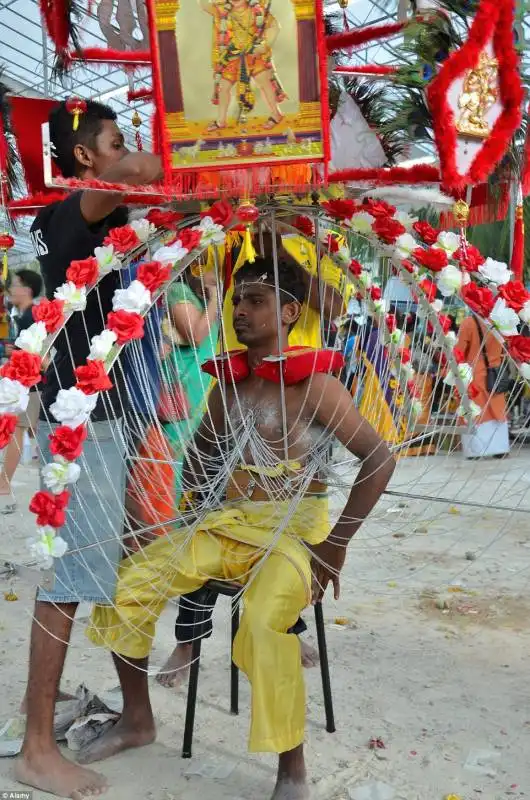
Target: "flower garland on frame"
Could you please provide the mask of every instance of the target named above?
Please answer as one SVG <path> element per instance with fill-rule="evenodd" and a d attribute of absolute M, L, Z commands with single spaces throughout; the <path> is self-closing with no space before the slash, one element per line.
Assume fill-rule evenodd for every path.
<path fill-rule="evenodd" d="M 163 286 L 175 279 L 175 271 L 192 251 L 224 243 L 225 231 L 209 217 L 204 217 L 198 226 L 181 230 L 170 244 L 161 247 L 154 253 L 154 260 L 139 265 L 136 278 L 127 289 L 117 289 L 113 298 L 113 310 L 108 314 L 104 330 L 92 338 L 90 351 L 86 364 L 75 368 L 76 385 L 68 390 L 61 389 L 49 411 L 59 424 L 50 439 L 53 461 L 42 468 L 42 476 L 46 489 L 36 492 L 30 504 L 30 509 L 37 517 L 37 537 L 30 542 L 31 553 L 42 568 L 48 568 L 66 552 L 66 544 L 56 531 L 65 524 L 70 493 L 66 487 L 76 483 L 80 474 L 80 466 L 74 463 L 81 455 L 90 416 L 96 405 L 99 394 L 113 387 L 108 374 L 115 359 L 125 343 L 144 336 L 144 318 L 160 294 Z M 15 343 L 18 348 L 0 372 L 0 448 L 7 444 L 15 429 L 18 415 L 26 410 L 29 399 L 29 389 L 40 382 L 44 358 L 54 339 L 72 313 L 85 310 L 88 291 L 105 275 L 124 266 L 122 259 L 131 255 L 141 242 L 146 242 L 155 232 L 155 225 L 146 218 L 110 231 L 102 247 L 96 248 L 92 258 L 72 262 L 67 271 L 67 282 L 56 290 L 54 300 L 44 300 L 34 308 L 34 324 L 20 334 Z M 149 216 L 156 219 L 165 230 L 171 228 L 173 212 L 153 211 Z"/>
<path fill-rule="evenodd" d="M 418 296 L 426 296 L 439 317 L 440 309 L 436 299 L 438 291 L 444 298 L 458 295 L 470 310 L 482 319 L 490 330 L 502 341 L 508 354 L 517 366 L 520 375 L 530 386 L 530 337 L 525 334 L 525 329 L 530 323 L 530 293 L 521 282 L 513 279 L 512 273 L 506 264 L 483 256 L 478 249 L 468 243 L 463 235 L 435 229 L 428 222 L 421 222 L 383 201 L 369 200 L 360 205 L 350 200 L 333 200 L 323 204 L 327 214 L 347 228 L 366 237 L 384 251 L 397 267 L 404 270 L 403 274 Z M 471 366 L 463 363 L 448 363 L 454 377 L 469 388 Z M 478 416 L 476 404 L 470 404 L 473 415 Z M 459 362 L 458 353 L 453 362 Z"/>

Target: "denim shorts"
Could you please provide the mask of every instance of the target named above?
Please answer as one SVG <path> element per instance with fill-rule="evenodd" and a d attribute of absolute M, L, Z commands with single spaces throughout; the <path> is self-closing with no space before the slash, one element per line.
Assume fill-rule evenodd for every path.
<path fill-rule="evenodd" d="M 58 532 L 68 545 L 68 551 L 63 557 L 54 560 L 53 588 L 45 590 L 41 587 L 38 593 L 38 601 L 57 603 L 93 602 L 103 605 L 112 605 L 115 595 L 118 566 L 122 556 L 122 541 L 124 521 L 124 503 L 126 474 L 125 449 L 122 425 L 118 422 L 94 422 L 88 424 L 88 436 L 84 443 L 82 456 L 76 461 L 81 468 L 81 474 L 77 483 L 69 488 L 71 495 L 67 511 L 66 523 Z M 39 425 L 38 440 L 41 463 L 49 463 L 52 459 L 49 450 L 49 434 L 58 426 L 41 421 Z"/>

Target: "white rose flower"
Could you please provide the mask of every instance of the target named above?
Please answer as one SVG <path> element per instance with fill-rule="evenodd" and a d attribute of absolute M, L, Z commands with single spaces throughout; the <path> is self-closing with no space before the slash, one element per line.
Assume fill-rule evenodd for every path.
<path fill-rule="evenodd" d="M 367 235 L 372 233 L 372 226 L 374 222 L 374 218 L 366 212 L 359 212 L 352 215 L 350 222 L 351 228 L 358 233 Z"/>
<path fill-rule="evenodd" d="M 148 310 L 151 304 L 151 293 L 139 280 L 133 280 L 127 289 L 119 289 L 115 291 L 113 299 L 113 311 L 121 310 L 141 314 Z"/>
<path fill-rule="evenodd" d="M 99 272 L 101 276 L 108 274 L 113 270 L 117 270 L 121 269 L 123 265 L 119 258 L 114 251 L 114 245 L 110 245 L 108 246 L 95 247 L 94 254 L 99 266 Z"/>
<path fill-rule="evenodd" d="M 422 414 L 424 409 L 422 402 L 416 398 L 412 400 L 410 407 L 413 417 L 418 417 Z"/>
<path fill-rule="evenodd" d="M 65 310 L 73 312 L 85 310 L 87 302 L 86 288 L 84 286 L 79 288 L 72 282 L 67 282 L 58 287 L 54 294 L 55 298 L 63 301 L 65 305 Z"/>
<path fill-rule="evenodd" d="M 530 324 L 530 300 L 528 300 L 524 305 L 519 314 L 520 319 L 526 324 Z"/>
<path fill-rule="evenodd" d="M 457 336 L 455 332 L 453 331 L 449 331 L 445 336 L 445 338 L 446 346 L 452 349 L 455 347 L 457 340 Z"/>
<path fill-rule="evenodd" d="M 403 330 L 396 327 L 390 334 L 389 338 L 391 343 L 395 345 L 400 345 L 405 338 Z"/>
<path fill-rule="evenodd" d="M 448 265 L 439 272 L 437 276 L 437 285 L 439 290 L 444 297 L 452 296 L 460 290 L 462 286 L 463 280 L 462 272 L 456 267 L 452 265 Z"/>
<path fill-rule="evenodd" d="M 174 265 L 181 261 L 189 252 L 184 248 L 179 240 L 178 240 L 170 246 L 165 246 L 158 249 L 153 256 L 153 260 L 161 263 L 165 265 L 169 264 Z"/>
<path fill-rule="evenodd" d="M 0 380 L 0 414 L 18 414 L 26 411 L 29 401 L 29 388 L 24 386 L 18 381 L 3 376 Z"/>
<path fill-rule="evenodd" d="M 474 419 L 481 415 L 482 411 L 481 407 L 473 401 L 470 400 L 467 408 L 462 404 L 458 407 L 457 412 L 457 416 L 465 418 L 469 416 Z"/>
<path fill-rule="evenodd" d="M 40 355 L 42 351 L 45 340 L 47 336 L 45 323 L 40 321 L 32 324 L 29 328 L 22 330 L 15 341 L 15 345 L 21 349 L 27 352 Z"/>
<path fill-rule="evenodd" d="M 373 301 L 373 305 L 375 312 L 379 314 L 387 312 L 388 306 L 388 301 L 382 298 L 381 299 Z"/>
<path fill-rule="evenodd" d="M 50 526 L 46 526 L 37 528 L 37 538 L 29 539 L 28 543 L 31 555 L 37 562 L 39 567 L 44 570 L 48 569 L 52 567 L 54 558 L 61 558 L 68 550 L 68 546 L 65 540 L 56 533 L 55 529 Z"/>
<path fill-rule="evenodd" d="M 50 411 L 57 421 L 73 429 L 87 422 L 97 403 L 98 393 L 90 395 L 86 395 L 79 388 L 73 387 L 67 390 L 63 389 L 59 390 L 56 400 L 50 407 Z"/>
<path fill-rule="evenodd" d="M 519 316 L 515 311 L 507 306 L 504 298 L 498 298 L 490 315 L 490 320 L 496 329 L 500 331 L 505 336 L 512 336 L 518 334 Z"/>
<path fill-rule="evenodd" d="M 141 242 L 144 243 L 148 241 L 149 237 L 153 235 L 156 231 L 156 227 L 146 219 L 144 217 L 143 219 L 135 220 L 130 222 L 130 226 L 135 232 Z"/>
<path fill-rule="evenodd" d="M 444 382 L 447 386 L 455 386 L 457 378 L 461 378 L 460 379 L 466 388 L 473 380 L 473 370 L 470 364 L 467 363 L 457 364 L 456 377 L 451 368 L 449 370 Z"/>
<path fill-rule="evenodd" d="M 404 259 L 408 258 L 414 249 L 415 250 L 418 246 L 418 245 L 414 237 L 410 233 L 406 233 L 399 236 L 396 241 L 394 246 L 395 248 L 395 253 L 399 258 Z"/>
<path fill-rule="evenodd" d="M 461 243 L 459 235 L 453 232 L 447 232 L 441 231 L 438 236 L 434 247 L 445 250 L 450 257 L 459 248 Z"/>
<path fill-rule="evenodd" d="M 511 278 L 511 272 L 505 263 L 496 261 L 491 258 L 487 258 L 485 262 L 478 267 L 478 272 L 487 280 L 497 285 L 502 285 L 508 282 Z"/>
<path fill-rule="evenodd" d="M 89 360 L 97 360 L 105 362 L 117 340 L 116 332 L 105 329 L 102 333 L 94 336 L 91 340 L 91 345 L 90 352 L 87 358 Z"/>
<path fill-rule="evenodd" d="M 418 220 L 418 218 L 413 216 L 406 212 L 402 211 L 397 211 L 394 215 L 394 219 L 400 222 L 407 230 L 411 230 L 413 226 Z"/>
<path fill-rule="evenodd" d="M 372 274 L 366 270 L 362 270 L 359 279 L 360 283 L 368 290 L 372 285 L 373 280 L 372 279 Z"/>
<path fill-rule="evenodd" d="M 346 246 L 342 246 L 335 255 L 337 259 L 345 265 L 349 265 L 351 261 L 351 254 L 349 248 Z"/>
<path fill-rule="evenodd" d="M 213 245 L 220 245 L 225 241 L 226 235 L 222 226 L 215 223 L 211 217 L 206 216 L 202 219 L 200 224 L 198 227 L 202 234 L 201 243 L 202 246 Z"/>
<path fill-rule="evenodd" d="M 530 363 L 521 363 L 519 366 L 519 371 L 524 380 L 530 381 Z"/>
<path fill-rule="evenodd" d="M 442 311 L 443 305 L 443 301 L 440 299 L 435 299 L 430 305 L 436 314 L 438 314 Z"/>
<path fill-rule="evenodd" d="M 80 466 L 75 463 L 71 463 L 63 459 L 57 459 L 56 461 L 46 464 L 42 469 L 41 473 L 45 486 L 54 494 L 59 494 L 64 490 L 67 485 L 76 483 L 79 478 L 81 470 Z"/>

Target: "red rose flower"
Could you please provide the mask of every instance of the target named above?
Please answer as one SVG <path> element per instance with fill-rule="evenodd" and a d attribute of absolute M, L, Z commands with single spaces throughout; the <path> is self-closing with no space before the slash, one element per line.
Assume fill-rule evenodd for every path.
<path fill-rule="evenodd" d="M 37 525 L 42 526 L 50 526 L 56 528 L 60 528 L 65 524 L 66 518 L 65 510 L 67 506 L 70 495 L 69 491 L 64 491 L 57 495 L 54 495 L 47 491 L 40 491 L 35 494 L 30 503 L 29 510 L 33 513 L 37 515 Z"/>
<path fill-rule="evenodd" d="M 464 269 L 469 272 L 477 271 L 479 266 L 485 262 L 485 259 L 477 247 L 467 243 L 465 249 L 461 247 L 457 249 L 453 255 L 453 259 L 458 261 L 459 265 Z"/>
<path fill-rule="evenodd" d="M 448 256 L 445 250 L 432 247 L 427 249 L 418 248 L 413 251 L 412 255 L 420 265 L 434 272 L 438 272 L 448 265 Z"/>
<path fill-rule="evenodd" d="M 60 456 L 64 458 L 68 461 L 74 461 L 81 455 L 83 443 L 87 436 L 87 431 L 86 426 L 81 425 L 74 429 L 64 426 L 60 426 L 55 429 L 54 433 L 49 435 L 50 444 L 49 447 L 51 454 Z"/>
<path fill-rule="evenodd" d="M 438 234 L 440 233 L 439 229 L 436 229 L 430 225 L 427 221 L 418 221 L 413 224 L 413 228 L 425 244 L 429 245 L 433 245 L 437 240 Z"/>
<path fill-rule="evenodd" d="M 16 428 L 18 420 L 18 416 L 11 414 L 0 414 L 0 450 L 4 448 L 9 442 Z"/>
<path fill-rule="evenodd" d="M 157 228 L 169 230 L 174 230 L 178 222 L 182 219 L 184 215 L 174 211 L 155 208 L 150 210 L 146 216 L 146 219 Z"/>
<path fill-rule="evenodd" d="M 89 360 L 86 364 L 75 368 L 74 372 L 77 379 L 76 388 L 80 389 L 83 393 L 88 395 L 95 394 L 101 391 L 106 391 L 112 388 L 113 385 L 105 369 L 105 365 L 102 361 L 94 360 Z"/>
<path fill-rule="evenodd" d="M 29 388 L 38 384 L 41 380 L 42 360 L 39 355 L 27 352 L 23 350 L 14 350 L 8 362 L 0 370 L 0 376 L 9 378 L 18 381 L 24 386 Z"/>
<path fill-rule="evenodd" d="M 486 287 L 480 287 L 472 282 L 461 288 L 461 296 L 468 307 L 480 316 L 487 319 L 495 305 L 496 299 L 490 289 Z"/>
<path fill-rule="evenodd" d="M 472 382 L 471 382 L 468 387 L 467 391 L 468 395 L 471 400 L 475 400 L 478 397 L 480 393 L 480 389 Z"/>
<path fill-rule="evenodd" d="M 436 298 L 437 290 L 436 284 L 426 278 L 418 283 L 418 286 L 422 291 L 426 298 L 429 303 L 433 303 Z"/>
<path fill-rule="evenodd" d="M 499 286 L 498 291 L 498 295 L 504 299 L 508 307 L 519 313 L 527 301 L 530 300 L 530 292 L 528 292 L 521 281 L 511 280 L 503 285 Z"/>
<path fill-rule="evenodd" d="M 321 204 L 330 216 L 340 221 L 343 221 L 350 218 L 355 212 L 359 210 L 359 206 L 352 200 L 344 199 L 334 199 Z"/>
<path fill-rule="evenodd" d="M 445 335 L 450 331 L 452 322 L 451 317 L 441 314 L 437 317 L 439 322 Z"/>
<path fill-rule="evenodd" d="M 362 210 L 369 213 L 375 218 L 393 216 L 396 211 L 396 207 L 393 206 L 382 200 L 368 199 L 363 202 Z"/>
<path fill-rule="evenodd" d="M 400 362 L 405 365 L 411 361 L 411 353 L 409 348 L 401 348 L 399 351 Z"/>
<path fill-rule="evenodd" d="M 387 244 L 393 244 L 399 236 L 406 232 L 406 229 L 400 222 L 389 217 L 381 216 L 382 217 L 377 217 L 372 227 L 374 233 Z"/>
<path fill-rule="evenodd" d="M 154 292 L 168 280 L 171 274 L 171 267 L 155 261 L 143 263 L 138 268 L 136 277 L 150 292 Z"/>
<path fill-rule="evenodd" d="M 408 272 L 412 274 L 414 274 L 415 270 L 415 268 L 411 261 L 404 259 L 401 263 L 404 269 Z"/>
<path fill-rule="evenodd" d="M 328 234 L 324 241 L 324 244 L 329 250 L 332 254 L 337 253 L 339 249 L 339 243 L 338 238 L 331 234 Z"/>
<path fill-rule="evenodd" d="M 307 216 L 300 215 L 295 218 L 293 222 L 293 226 L 298 230 L 305 236 L 309 238 L 314 236 L 315 231 L 313 221 Z"/>
<path fill-rule="evenodd" d="M 352 259 L 349 265 L 349 270 L 351 274 L 357 277 L 361 275 L 362 271 L 362 266 L 357 260 L 353 259 Z"/>
<path fill-rule="evenodd" d="M 453 350 L 453 355 L 455 360 L 457 364 L 461 364 L 465 362 L 466 358 L 464 352 L 457 347 L 456 346 Z"/>
<path fill-rule="evenodd" d="M 530 337 L 526 337 L 522 335 L 508 337 L 508 344 L 510 355 L 517 361 L 525 363 L 530 362 Z"/>
<path fill-rule="evenodd" d="M 45 325 L 47 333 L 51 334 L 56 332 L 64 322 L 64 302 L 57 299 L 51 300 L 43 299 L 37 304 L 33 305 L 32 310 L 33 319 L 37 322 L 42 321 Z"/>
<path fill-rule="evenodd" d="M 117 334 L 117 341 L 120 346 L 131 340 L 143 338 L 144 332 L 144 320 L 139 314 L 122 310 L 109 313 L 107 319 L 107 328 Z"/>
<path fill-rule="evenodd" d="M 214 223 L 227 227 L 232 222 L 234 215 L 234 210 L 232 204 L 227 200 L 222 200 L 213 204 L 208 210 L 201 213 L 201 218 L 210 217 Z"/>
<path fill-rule="evenodd" d="M 418 389 L 418 388 L 413 380 L 409 380 L 408 382 L 407 380 L 407 389 L 410 396 L 416 399 L 420 397 L 420 393 Z"/>
<path fill-rule="evenodd" d="M 381 290 L 379 286 L 374 285 L 369 289 L 369 293 L 371 298 L 373 301 L 377 301 L 381 299 L 382 295 L 382 294 Z"/>
<path fill-rule="evenodd" d="M 396 330 L 397 326 L 397 319 L 395 314 L 390 313 L 386 315 L 385 319 L 387 328 L 390 333 L 391 333 Z"/>
<path fill-rule="evenodd" d="M 66 276 L 67 280 L 73 282 L 78 288 L 89 285 L 94 284 L 97 280 L 99 272 L 98 260 L 94 257 L 82 260 L 72 261 L 66 272 Z"/>
<path fill-rule="evenodd" d="M 119 227 L 109 230 L 109 235 L 104 240 L 104 245 L 108 246 L 112 245 L 116 253 L 120 253 L 124 254 L 131 250 L 140 244 L 140 241 L 134 229 L 129 225 Z"/>
<path fill-rule="evenodd" d="M 194 230 L 191 228 L 186 228 L 178 233 L 177 237 L 180 241 L 182 246 L 190 252 L 199 246 L 201 241 L 202 233 L 200 230 Z"/>

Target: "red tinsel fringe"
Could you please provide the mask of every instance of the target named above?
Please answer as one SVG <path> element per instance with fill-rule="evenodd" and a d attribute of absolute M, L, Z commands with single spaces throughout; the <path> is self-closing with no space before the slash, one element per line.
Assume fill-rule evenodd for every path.
<path fill-rule="evenodd" d="M 161 156 L 164 175 L 167 181 L 171 173 L 171 152 L 165 120 L 162 115 L 165 108 L 162 84 L 160 56 L 156 19 L 155 2 L 147 2 L 147 10 L 149 27 L 150 49 L 152 60 L 152 83 L 155 111 L 152 128 L 153 132 L 153 145 L 156 153 Z"/>
<path fill-rule="evenodd" d="M 66 0 L 40 0 L 40 11 L 48 34 L 55 46 L 56 52 L 62 54 L 66 52 L 68 47 L 70 10 Z"/>
<path fill-rule="evenodd" d="M 339 50 L 361 45 L 374 40 L 385 38 L 392 36 L 398 33 L 406 26 L 407 22 L 398 22 L 375 26 L 367 26 L 360 29 L 356 29 L 332 35 L 325 38 L 328 55 Z"/>
<path fill-rule="evenodd" d="M 329 174 L 329 183 L 338 183 L 360 181 L 368 181 L 381 184 L 406 183 L 414 184 L 419 183 L 440 183 L 440 174 L 438 168 L 434 166 L 421 164 L 407 168 L 401 167 L 362 169 L 347 169 L 331 173 Z"/>
<path fill-rule="evenodd" d="M 472 190 L 468 223 L 469 227 L 485 224 L 490 224 L 496 221 L 505 219 L 508 212 L 510 202 L 509 191 L 509 185 L 507 182 L 500 185 L 500 196 L 496 198 L 493 196 L 489 184 L 485 183 L 475 186 Z M 461 225 L 456 220 L 452 212 L 441 212 L 439 225 L 443 230 L 460 229 Z M 464 199 L 460 197 L 456 199 Z"/>
<path fill-rule="evenodd" d="M 13 218 L 27 216 L 35 216 L 40 209 L 53 203 L 61 201 L 68 196 L 68 192 L 54 191 L 40 192 L 8 203 L 8 209 L 10 214 Z M 125 195 L 124 199 L 124 203 L 128 205 L 153 206 L 157 206 L 168 202 L 168 195 L 152 194 L 145 193 L 140 196 L 136 195 Z"/>
<path fill-rule="evenodd" d="M 316 5 L 316 32 L 321 96 L 322 130 L 324 161 L 324 176 L 327 180 L 328 166 L 331 159 L 331 148 L 330 125 L 331 118 L 330 111 L 329 94 L 328 65 L 324 19 L 323 0 L 317 0 Z"/>
<path fill-rule="evenodd" d="M 388 75 L 397 73 L 399 71 L 399 67 L 386 65 L 365 65 L 361 66 L 346 66 L 336 67 L 333 71 L 334 74 L 355 74 L 378 75 Z"/>
<path fill-rule="evenodd" d="M 518 206 L 516 211 L 511 266 L 514 276 L 514 280 L 523 281 L 524 266 L 525 234 L 523 212 L 522 206 Z"/>
<path fill-rule="evenodd" d="M 148 101 L 153 99 L 153 92 L 152 88 L 147 87 L 132 91 L 129 90 L 127 94 L 127 102 L 131 103 L 132 102 L 142 100 Z"/>
<path fill-rule="evenodd" d="M 435 138 L 439 153 L 443 182 L 449 189 L 460 191 L 470 184 L 480 183 L 488 177 L 506 152 L 511 138 L 521 121 L 521 106 L 523 94 L 518 67 L 518 58 L 514 47 L 512 28 L 514 13 L 512 0 L 481 0 L 467 39 L 463 46 L 446 60 L 437 76 L 432 80 L 427 89 L 428 100 L 432 113 Z M 499 63 L 499 91 L 503 109 L 490 134 L 470 166 L 467 175 L 460 175 L 456 163 L 457 134 L 454 117 L 448 101 L 448 92 L 455 80 L 476 65 L 479 56 L 492 36 L 494 51 Z"/>
<path fill-rule="evenodd" d="M 530 127 L 527 131 L 524 150 L 523 167 L 522 175 L 521 179 L 523 195 L 525 198 L 530 192 Z M 527 112 L 530 116 L 530 105 Z"/>
<path fill-rule="evenodd" d="M 150 51 L 123 51 L 115 49 L 99 48 L 92 47 L 90 48 L 84 48 L 68 53 L 68 59 L 72 61 L 101 62 L 100 63 L 118 64 L 130 66 L 142 66 L 151 65 L 151 55 Z"/>

